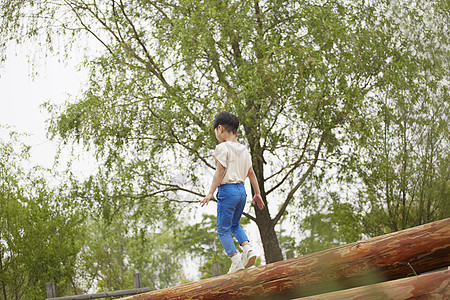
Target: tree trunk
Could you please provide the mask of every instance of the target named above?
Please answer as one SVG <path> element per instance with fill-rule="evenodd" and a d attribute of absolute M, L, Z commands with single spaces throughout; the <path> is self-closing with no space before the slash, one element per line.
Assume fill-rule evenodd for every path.
<path fill-rule="evenodd" d="M 435 270 L 450 265 L 450 218 L 447 219 L 378 237 L 323 251 L 231 274 L 203 280 L 127 298 L 136 300 L 167 299 L 258 299 L 266 297 L 272 299 L 289 299 L 320 294 L 365 285 L 372 284 L 386 280 L 394 280 L 414 274 Z"/>
<path fill-rule="evenodd" d="M 263 210 L 259 210 L 258 206 L 254 206 L 256 218 L 256 222 L 260 233 L 261 240 L 263 245 L 265 260 L 267 264 L 283 260 L 282 252 L 279 243 L 278 238 L 275 231 L 275 225 L 270 215 L 269 208 L 267 205 L 267 197 L 266 197 L 263 173 L 263 161 L 258 161 L 256 166 L 255 173 L 258 179 L 261 191 L 261 195 L 266 206 Z"/>
<path fill-rule="evenodd" d="M 282 252 L 279 243 L 278 238 L 275 231 L 275 227 L 273 221 L 270 217 L 269 212 L 267 208 L 262 211 L 258 211 L 259 209 L 255 206 L 256 217 L 256 221 L 260 234 L 261 240 L 263 245 L 264 253 L 265 260 L 267 264 L 283 260 Z"/>
<path fill-rule="evenodd" d="M 296 300 L 317 300 L 340 299 L 354 300 L 359 299 L 445 299 L 450 299 L 450 270 L 445 270 L 443 271 L 435 272 L 419 276 L 414 276 L 407 278 L 366 286 L 354 288 L 346 290 L 307 297 L 308 298 L 299 298 Z"/>
<path fill-rule="evenodd" d="M 275 230 L 275 225 L 270 215 L 269 209 L 267 205 L 267 199 L 265 190 L 264 171 L 264 164 L 263 151 L 259 142 L 259 140 L 252 135 L 248 135 L 247 138 L 249 142 L 253 168 L 259 184 L 261 195 L 266 207 L 262 210 L 254 206 L 257 226 L 259 230 L 261 239 L 263 246 L 265 259 L 266 263 L 271 263 L 283 260 L 283 256 Z M 253 129 L 250 127 L 245 127 L 247 133 L 253 133 Z M 255 194 L 252 188 L 252 196 Z"/>

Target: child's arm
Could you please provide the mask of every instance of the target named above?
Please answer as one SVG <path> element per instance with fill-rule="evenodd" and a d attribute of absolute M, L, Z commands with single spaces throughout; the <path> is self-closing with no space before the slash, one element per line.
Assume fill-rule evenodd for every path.
<path fill-rule="evenodd" d="M 207 205 L 210 200 L 213 196 L 214 193 L 216 189 L 219 185 L 223 178 L 225 174 L 226 169 L 222 164 L 217 161 L 216 162 L 216 169 L 210 189 L 208 193 L 205 198 L 201 201 L 201 206 Z"/>
<path fill-rule="evenodd" d="M 257 180 L 256 175 L 254 172 L 253 167 L 250 167 L 249 171 L 247 176 L 249 177 L 250 181 L 251 184 L 255 193 L 255 195 L 253 199 L 253 205 L 257 204 L 260 210 L 264 209 L 264 203 L 260 193 L 260 190 L 259 185 Z"/>

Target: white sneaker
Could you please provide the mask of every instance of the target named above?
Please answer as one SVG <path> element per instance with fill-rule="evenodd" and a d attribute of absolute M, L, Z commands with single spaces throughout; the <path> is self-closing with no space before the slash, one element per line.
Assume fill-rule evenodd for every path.
<path fill-rule="evenodd" d="M 236 272 L 240 270 L 244 270 L 244 267 L 240 258 L 237 262 L 232 262 L 232 263 L 229 270 L 227 274 L 231 274 Z"/>
<path fill-rule="evenodd" d="M 243 265 L 246 269 L 254 265 L 254 264 L 256 260 L 257 256 L 251 249 L 248 251 L 243 253 L 242 256 L 242 263 Z"/>

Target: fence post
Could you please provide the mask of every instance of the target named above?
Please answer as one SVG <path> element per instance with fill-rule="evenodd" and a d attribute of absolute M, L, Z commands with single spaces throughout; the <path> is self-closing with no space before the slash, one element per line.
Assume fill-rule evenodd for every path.
<path fill-rule="evenodd" d="M 292 251 L 288 251 L 286 254 L 286 259 L 290 259 L 294 258 L 294 252 Z"/>
<path fill-rule="evenodd" d="M 212 269 L 213 277 L 222 275 L 221 272 L 219 263 L 215 263 L 213 264 L 212 265 Z"/>
<path fill-rule="evenodd" d="M 47 298 L 56 298 L 56 292 L 55 283 L 53 282 L 47 282 L 46 284 L 46 288 Z"/>
<path fill-rule="evenodd" d="M 135 289 L 142 288 L 142 284 L 141 277 L 140 273 L 134 273 L 133 276 L 133 284 Z"/>

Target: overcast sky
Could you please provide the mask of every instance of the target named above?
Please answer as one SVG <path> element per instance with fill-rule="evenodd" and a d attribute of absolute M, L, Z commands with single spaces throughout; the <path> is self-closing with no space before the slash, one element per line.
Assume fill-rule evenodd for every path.
<path fill-rule="evenodd" d="M 26 54 L 30 47 L 23 45 L 9 50 L 6 62 L 0 67 L 0 124 L 10 126 L 13 131 L 30 134 L 30 137 L 20 139 L 32 148 L 31 157 L 32 163 L 48 167 L 52 167 L 57 148 L 56 142 L 50 141 L 46 138 L 46 120 L 48 116 L 44 108 L 39 107 L 45 102 L 60 104 L 76 96 L 81 92 L 82 85 L 87 79 L 87 71 L 77 71 L 77 63 L 74 59 L 68 63 L 59 62 L 57 57 L 40 58 L 35 60 L 36 67 L 33 69 Z M 9 130 L 0 129 L 0 138 L 7 139 Z M 38 75 L 33 76 L 33 70 Z"/>

